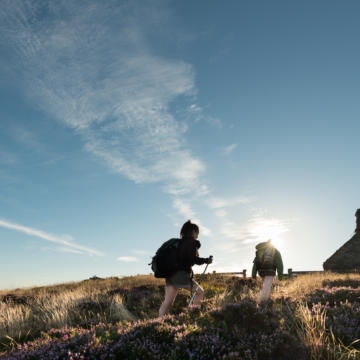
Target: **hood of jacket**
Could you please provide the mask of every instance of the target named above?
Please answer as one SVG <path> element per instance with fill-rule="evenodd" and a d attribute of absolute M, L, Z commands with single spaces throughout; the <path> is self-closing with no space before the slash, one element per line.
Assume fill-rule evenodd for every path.
<path fill-rule="evenodd" d="M 262 250 L 269 247 L 274 247 L 271 243 L 265 242 L 261 242 L 263 243 L 258 243 L 260 244 L 256 245 L 256 250 Z"/>

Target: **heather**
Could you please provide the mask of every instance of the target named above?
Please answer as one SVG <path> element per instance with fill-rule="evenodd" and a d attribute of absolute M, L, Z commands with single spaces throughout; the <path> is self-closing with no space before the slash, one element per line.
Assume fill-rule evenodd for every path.
<path fill-rule="evenodd" d="M 42 288 L 17 290 L 0 294 L 0 329 L 3 358 L 16 359 L 247 359 L 360 359 L 359 347 L 360 329 L 360 275 L 353 275 L 325 273 L 299 276 L 292 281 L 275 282 L 272 300 L 265 304 L 259 305 L 256 300 L 261 286 L 261 281 L 217 274 L 208 274 L 203 282 L 206 298 L 200 306 L 188 307 L 189 294 L 181 290 L 170 314 L 160 319 L 156 315 L 164 295 L 163 281 L 149 276 L 139 276 L 124 278 L 101 279 Z"/>

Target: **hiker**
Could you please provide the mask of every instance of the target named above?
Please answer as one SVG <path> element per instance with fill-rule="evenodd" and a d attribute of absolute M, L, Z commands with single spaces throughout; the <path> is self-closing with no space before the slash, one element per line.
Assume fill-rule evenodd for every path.
<path fill-rule="evenodd" d="M 283 272 L 283 265 L 282 258 L 280 253 L 273 245 L 271 239 L 266 242 L 259 243 L 256 247 L 256 254 L 255 258 L 253 262 L 252 276 L 255 280 L 257 272 L 259 272 L 259 275 L 264 279 L 263 288 L 260 293 L 260 302 L 263 302 L 269 299 L 270 296 L 272 283 L 277 269 L 279 280 L 282 280 Z"/>
<path fill-rule="evenodd" d="M 166 279 L 165 299 L 159 310 L 159 315 L 162 316 L 166 314 L 173 303 L 177 295 L 178 289 L 183 288 L 189 290 L 191 293 L 195 291 L 198 285 L 193 279 L 192 265 L 212 264 L 212 256 L 205 258 L 199 257 L 198 250 L 201 245 L 198 239 L 199 231 L 199 227 L 189 220 L 182 226 L 180 233 L 180 241 L 177 252 L 178 266 L 178 270 L 172 275 Z M 193 303 L 199 305 L 202 299 L 203 299 L 204 293 L 203 289 L 199 286 Z"/>

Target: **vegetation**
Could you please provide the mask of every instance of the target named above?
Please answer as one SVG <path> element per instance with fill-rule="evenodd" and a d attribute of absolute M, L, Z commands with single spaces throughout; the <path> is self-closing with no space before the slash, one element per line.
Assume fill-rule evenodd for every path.
<path fill-rule="evenodd" d="M 271 301 L 261 305 L 257 304 L 258 294 L 262 284 L 260 279 L 255 280 L 209 273 L 202 282 L 206 297 L 201 306 L 187 307 L 190 295 L 185 291 L 180 291 L 170 314 L 162 319 L 157 317 L 158 309 L 164 297 L 164 282 L 149 275 L 121 278 L 97 279 L 54 286 L 0 292 L 0 329 L 1 357 L 9 359 L 111 359 L 119 358 L 128 359 L 274 359 L 360 359 L 360 275 L 324 273 L 313 275 L 302 275 L 291 281 L 275 282 Z"/>

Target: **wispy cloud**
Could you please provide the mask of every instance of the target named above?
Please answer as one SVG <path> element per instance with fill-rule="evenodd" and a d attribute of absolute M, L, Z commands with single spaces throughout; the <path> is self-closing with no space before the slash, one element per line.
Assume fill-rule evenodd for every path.
<path fill-rule="evenodd" d="M 245 244 L 254 243 L 262 241 L 265 241 L 270 238 L 275 239 L 281 238 L 284 234 L 290 230 L 290 222 L 286 220 L 274 218 L 268 218 L 255 216 L 247 221 L 248 222 L 240 224 L 228 221 L 223 224 L 222 235 L 229 239 L 234 240 L 239 244 Z"/>
<path fill-rule="evenodd" d="M 230 155 L 238 146 L 238 144 L 232 144 L 228 146 L 227 145 L 224 149 L 223 147 L 223 153 L 226 155 Z"/>
<path fill-rule="evenodd" d="M 191 64 L 170 58 L 166 58 L 154 53 L 147 35 L 154 23 L 160 24 L 168 15 L 164 8 L 145 1 L 140 5 L 134 2 L 122 3 L 112 0 L 102 2 L 84 1 L 80 3 L 68 0 L 52 1 L 18 0 L 4 1 L 0 10 L 0 44 L 8 50 L 12 50 L 14 73 L 21 74 L 17 78 L 34 104 L 78 134 L 83 141 L 85 150 L 104 164 L 112 171 L 128 178 L 136 183 L 160 183 L 163 191 L 178 198 L 188 195 L 202 196 L 211 192 L 204 180 L 206 164 L 189 149 L 185 136 L 188 121 L 204 120 L 218 127 L 222 127 L 220 119 L 204 117 L 204 110 L 196 101 L 195 71 Z M 171 105 L 178 99 L 182 111 L 188 117 L 185 122 L 182 117 L 176 118 Z M 176 208 L 184 216 L 199 220 L 184 204 L 176 204 Z M 17 137 L 28 143 L 34 140 L 24 132 Z M 211 230 L 201 224 L 202 234 L 209 235 Z"/>
<path fill-rule="evenodd" d="M 191 207 L 190 203 L 179 198 L 175 198 L 173 202 L 173 205 L 176 210 L 187 219 L 192 219 L 196 217 L 195 213 Z"/>
<path fill-rule="evenodd" d="M 195 121 L 197 122 L 201 121 L 205 121 L 206 122 L 212 126 L 221 129 L 223 126 L 222 122 L 219 118 L 212 116 L 205 115 L 204 109 L 195 103 L 193 103 L 187 107 L 187 115 Z"/>
<path fill-rule="evenodd" d="M 120 256 L 122 257 L 118 257 L 117 260 L 119 261 L 128 263 L 133 262 L 137 262 L 140 260 L 136 257 L 130 256 Z"/>
<path fill-rule="evenodd" d="M 47 252 L 58 252 L 67 253 L 78 254 L 82 254 L 82 251 L 77 250 L 75 249 L 64 247 L 41 247 L 41 250 Z"/>
<path fill-rule="evenodd" d="M 214 209 L 218 209 L 230 207 L 241 204 L 249 204 L 252 200 L 252 198 L 239 196 L 231 198 L 219 197 L 212 196 L 207 199 L 206 203 L 209 208 Z"/>
<path fill-rule="evenodd" d="M 207 226 L 203 225 L 199 218 L 197 216 L 194 210 L 193 210 L 190 202 L 180 198 L 176 198 L 173 202 L 173 207 L 186 219 L 191 219 L 193 223 L 195 223 L 199 226 L 201 234 L 202 235 L 207 236 L 211 236 L 212 232 L 211 231 Z"/>
<path fill-rule="evenodd" d="M 62 245 L 60 248 L 61 251 L 74 252 L 72 253 L 86 254 L 92 256 L 101 256 L 105 255 L 101 252 L 75 243 L 70 235 L 56 235 L 45 232 L 34 228 L 28 227 L 12 222 L 0 218 L 0 227 L 1 227 L 16 231 L 32 236 L 39 238 L 43 240 Z"/>
<path fill-rule="evenodd" d="M 204 191 L 204 185 L 201 180 L 206 168 L 204 163 L 189 151 L 183 135 L 186 129 L 169 110 L 171 102 L 179 96 L 192 98 L 196 91 L 194 80 L 194 70 L 190 64 L 157 56 L 152 53 L 146 37 L 147 30 L 153 20 L 159 21 L 158 9 L 149 8 L 146 12 L 147 5 L 139 7 L 136 3 L 120 4 L 116 1 L 109 1 L 105 6 L 102 2 L 44 1 L 14 1 L 3 2 L 0 14 L 1 30 L 6 36 L 0 39 L 8 47 L 12 46 L 18 59 L 15 65 L 26 81 L 29 96 L 43 109 L 81 135 L 87 151 L 103 161 L 113 171 L 121 174 L 137 183 L 156 182 L 162 183 L 165 192 L 176 195 Z M 194 112 L 200 109 L 196 104 L 192 104 Z M 40 6 L 47 11 L 40 11 Z"/>

